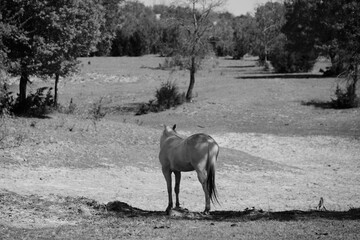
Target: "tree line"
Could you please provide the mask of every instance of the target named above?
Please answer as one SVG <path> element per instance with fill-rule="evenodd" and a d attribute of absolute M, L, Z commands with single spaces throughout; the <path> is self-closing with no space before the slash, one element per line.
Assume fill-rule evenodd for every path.
<path fill-rule="evenodd" d="M 18 104 L 20 109 L 25 108 L 27 103 L 26 88 L 30 76 L 51 77 L 55 78 L 55 92 L 54 103 L 57 104 L 57 85 L 60 77 L 65 77 L 77 70 L 78 64 L 77 58 L 85 56 L 140 56 L 146 54 L 156 54 L 172 58 L 174 64 L 180 65 L 190 71 L 190 81 L 187 99 L 192 99 L 191 91 L 195 81 L 195 72 L 201 64 L 202 59 L 211 52 L 219 56 L 229 56 L 239 60 L 246 54 L 258 56 L 259 62 L 265 66 L 272 65 L 277 72 L 305 72 L 310 70 L 319 56 L 331 58 L 332 67 L 324 71 L 329 75 L 346 75 L 348 81 L 345 90 L 339 90 L 339 94 L 356 97 L 356 86 L 358 78 L 358 67 L 360 59 L 360 3 L 355 0 L 326 1 L 318 0 L 286 0 L 282 3 L 271 1 L 257 7 L 254 14 L 235 16 L 227 12 L 215 12 L 216 8 L 222 5 L 225 1 L 215 0 L 199 1 L 187 0 L 188 5 L 157 5 L 149 7 L 137 1 L 111 0 L 60 0 L 56 1 L 38 0 L 31 1 L 1 0 L 0 9 L 0 69 L 13 75 L 20 76 Z"/>

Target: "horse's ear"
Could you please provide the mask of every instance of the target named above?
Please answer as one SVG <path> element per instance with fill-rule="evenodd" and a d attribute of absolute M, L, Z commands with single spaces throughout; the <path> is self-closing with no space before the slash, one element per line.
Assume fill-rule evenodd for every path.
<path fill-rule="evenodd" d="M 175 123 L 172 129 L 175 131 L 176 127 L 176 125 Z"/>

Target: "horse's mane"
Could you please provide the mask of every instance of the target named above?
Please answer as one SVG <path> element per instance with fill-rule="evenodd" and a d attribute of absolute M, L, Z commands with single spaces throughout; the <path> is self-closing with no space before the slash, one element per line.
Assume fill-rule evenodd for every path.
<path fill-rule="evenodd" d="M 172 135 L 177 137 L 181 139 L 184 139 L 184 137 L 180 136 L 177 132 L 176 130 L 172 130 L 172 131 L 168 133 L 168 135 Z"/>

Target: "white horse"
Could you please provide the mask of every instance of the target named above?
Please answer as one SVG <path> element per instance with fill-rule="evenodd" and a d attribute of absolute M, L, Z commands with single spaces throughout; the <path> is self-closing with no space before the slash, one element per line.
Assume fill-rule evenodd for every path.
<path fill-rule="evenodd" d="M 193 171 L 194 169 L 197 173 L 198 179 L 202 185 L 205 195 L 205 208 L 204 213 L 208 214 L 210 210 L 210 199 L 214 204 L 215 200 L 218 203 L 216 187 L 215 186 L 215 165 L 219 151 L 219 147 L 213 138 L 205 134 L 196 134 L 184 139 L 178 135 L 175 130 L 176 126 L 175 124 L 173 128 L 165 126 L 160 142 L 160 148 L 159 159 L 162 166 L 162 170 L 167 184 L 168 198 L 168 205 L 166 211 L 168 215 L 173 207 L 172 192 L 172 182 L 171 173 L 175 173 L 175 184 L 176 204 L 176 208 L 180 208 L 179 195 L 181 172 Z"/>

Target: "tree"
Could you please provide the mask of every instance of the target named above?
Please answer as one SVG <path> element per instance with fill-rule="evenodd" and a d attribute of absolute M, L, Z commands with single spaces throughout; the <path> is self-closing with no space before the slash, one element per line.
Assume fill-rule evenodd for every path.
<path fill-rule="evenodd" d="M 234 35 L 233 22 L 234 16 L 230 13 L 226 12 L 224 13 L 218 13 L 214 14 L 214 18 L 213 23 L 214 24 L 213 31 L 209 34 L 211 34 L 210 40 L 212 44 L 214 51 L 215 52 L 217 56 L 231 56 L 233 53 L 233 46 L 234 48 L 233 39 Z"/>
<path fill-rule="evenodd" d="M 233 50 L 233 55 L 232 55 L 234 59 L 240 59 L 247 53 L 253 54 L 254 44 L 256 40 L 256 36 L 258 31 L 257 29 L 256 22 L 255 18 L 249 14 L 245 15 L 242 15 L 238 17 L 235 18 L 233 22 L 233 27 L 234 31 L 233 36 L 234 45 Z"/>
<path fill-rule="evenodd" d="M 271 2 L 271 1 L 259 6 L 256 10 L 255 17 L 257 25 L 258 30 L 257 37 L 257 45 L 255 49 L 261 61 L 268 62 L 268 57 L 271 50 L 276 39 L 280 33 L 281 29 L 285 22 L 285 10 L 284 5 L 278 2 Z"/>
<path fill-rule="evenodd" d="M 327 74 L 331 74 L 339 76 L 347 76 L 346 96 L 355 101 L 356 97 L 356 84 L 358 80 L 358 67 L 360 63 L 360 19 L 358 14 L 360 11 L 360 3 L 355 0 L 323 1 L 321 0 L 288 0 L 285 2 L 286 10 L 286 16 L 287 22 L 283 29 L 289 41 L 289 49 L 294 52 L 313 51 L 315 56 L 320 55 L 330 56 L 332 67 Z"/>
<path fill-rule="evenodd" d="M 177 52 L 189 60 L 188 68 L 190 73 L 190 81 L 186 96 L 186 101 L 191 101 L 193 97 L 193 90 L 195 83 L 195 74 L 202 60 L 210 48 L 209 47 L 209 32 L 214 26 L 213 22 L 210 18 L 212 12 L 217 8 L 223 5 L 226 2 L 223 0 L 186 0 L 182 2 L 188 11 L 184 18 L 175 19 L 181 27 L 182 31 L 181 47 Z"/>
<path fill-rule="evenodd" d="M 111 50 L 112 42 L 116 35 L 116 31 L 119 24 L 120 24 L 121 14 L 120 10 L 125 1 L 126 0 L 101 0 L 101 5 L 103 6 L 104 14 L 104 21 L 100 28 L 101 36 L 101 41 L 97 44 L 96 51 L 91 54 L 101 56 L 106 56 L 110 54 Z"/>
<path fill-rule="evenodd" d="M 136 2 L 128 2 L 121 7 L 120 10 L 119 23 L 116 30 L 116 35 L 112 43 L 111 56 L 121 56 L 125 55 L 132 56 L 140 56 L 152 52 L 153 48 L 156 44 L 158 36 L 157 35 L 158 31 L 157 26 L 156 17 L 154 13 L 150 8 L 139 2 L 135 1 Z"/>
<path fill-rule="evenodd" d="M 8 50 L 7 55 L 9 62 L 8 69 L 11 74 L 20 76 L 19 93 L 19 103 L 20 111 L 26 109 L 26 90 L 29 77 L 34 75 L 39 76 L 56 76 L 56 89 L 59 76 L 63 76 L 73 71 L 77 63 L 76 58 L 87 54 L 94 49 L 99 39 L 100 33 L 99 29 L 103 18 L 101 12 L 101 6 L 97 1 L 85 0 L 74 0 L 48 1 L 44 0 L 24 1 L 9 0 L 4 3 L 1 13 L 4 23 L 11 24 L 15 26 L 8 35 L 3 38 L 3 43 Z"/>
<path fill-rule="evenodd" d="M 101 13 L 103 9 L 101 5 L 93 1 L 74 1 L 60 0 L 47 6 L 44 10 L 52 14 L 48 14 L 43 18 L 46 22 L 46 26 L 52 26 L 51 28 L 47 27 L 47 34 L 44 38 L 44 44 L 47 44 L 49 51 L 43 53 L 42 56 L 44 64 L 38 73 L 48 76 L 55 76 L 55 89 L 54 104 L 57 105 L 58 95 L 58 88 L 59 76 L 64 77 L 77 70 L 78 63 L 77 58 L 82 56 L 86 56 L 95 49 L 95 47 L 101 39 L 101 26 L 105 25 L 104 15 Z"/>

